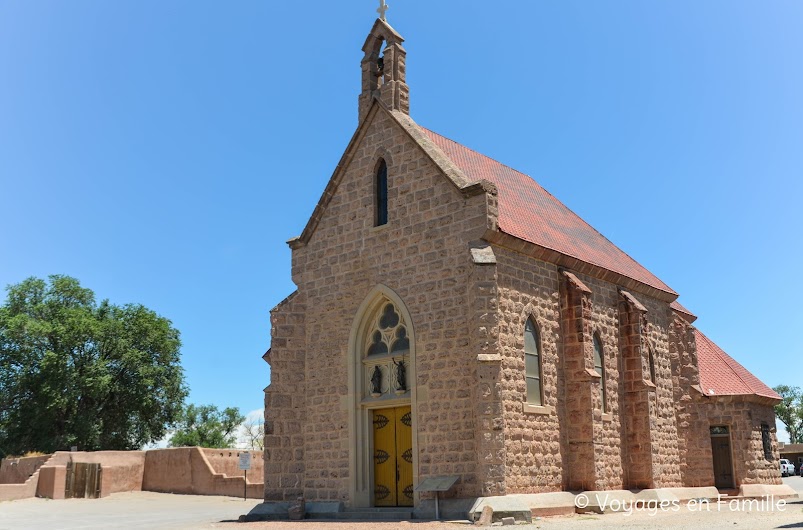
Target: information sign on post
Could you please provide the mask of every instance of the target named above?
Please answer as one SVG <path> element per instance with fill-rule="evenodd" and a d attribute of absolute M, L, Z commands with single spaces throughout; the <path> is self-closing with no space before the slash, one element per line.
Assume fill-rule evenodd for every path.
<path fill-rule="evenodd" d="M 239 453 L 239 469 L 244 471 L 244 500 L 247 500 L 247 472 L 251 467 L 251 453 L 246 451 Z"/>
<path fill-rule="evenodd" d="M 241 452 L 239 455 L 239 470 L 249 470 L 251 467 L 251 452 Z"/>

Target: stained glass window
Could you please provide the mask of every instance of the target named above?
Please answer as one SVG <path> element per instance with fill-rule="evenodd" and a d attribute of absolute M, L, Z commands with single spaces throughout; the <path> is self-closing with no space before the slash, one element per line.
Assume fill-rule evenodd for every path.
<path fill-rule="evenodd" d="M 542 375 L 540 353 L 540 343 L 537 328 L 531 319 L 528 319 L 525 325 L 524 342 L 525 364 L 525 371 L 527 398 L 527 403 L 541 406 L 543 402 L 541 377 Z"/>
<path fill-rule="evenodd" d="M 366 355 L 370 356 L 391 353 L 406 354 L 410 348 L 410 342 L 407 328 L 398 311 L 394 305 L 389 301 L 385 301 L 374 318 L 373 325 L 370 329 L 370 333 L 367 343 Z"/>

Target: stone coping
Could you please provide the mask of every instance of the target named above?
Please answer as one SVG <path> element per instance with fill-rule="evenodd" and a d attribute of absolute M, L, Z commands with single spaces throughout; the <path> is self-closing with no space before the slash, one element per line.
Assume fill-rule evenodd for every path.
<path fill-rule="evenodd" d="M 772 496 L 777 499 L 797 500 L 799 497 L 798 493 L 790 486 L 786 484 L 771 485 L 763 484 L 749 484 L 747 485 L 742 485 L 739 490 L 739 496 L 747 498 L 763 498 Z"/>

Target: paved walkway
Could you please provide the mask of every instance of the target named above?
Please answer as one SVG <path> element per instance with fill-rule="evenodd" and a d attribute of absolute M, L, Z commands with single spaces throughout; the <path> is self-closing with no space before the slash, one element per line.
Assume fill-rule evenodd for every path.
<path fill-rule="evenodd" d="M 149 492 L 114 493 L 102 499 L 85 499 L 53 500 L 34 498 L 0 503 L 0 530 L 22 529 L 61 530 L 124 528 L 137 529 L 169 529 L 210 528 L 221 521 L 236 521 L 240 514 L 247 513 L 259 500 L 227 497 L 183 495 L 177 495 Z"/>

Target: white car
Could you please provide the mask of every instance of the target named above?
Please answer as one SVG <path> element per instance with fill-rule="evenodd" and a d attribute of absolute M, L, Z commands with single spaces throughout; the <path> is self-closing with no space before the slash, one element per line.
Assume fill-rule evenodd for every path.
<path fill-rule="evenodd" d="M 788 476 L 795 475 L 795 466 L 787 459 L 780 459 L 780 464 L 781 474 L 783 478 Z"/>

